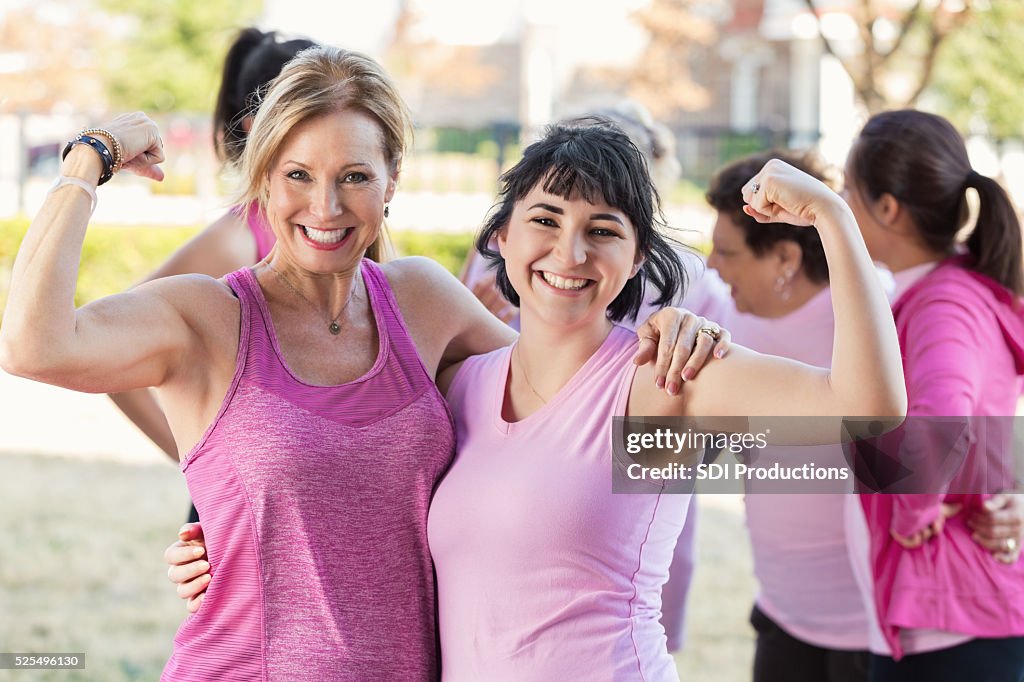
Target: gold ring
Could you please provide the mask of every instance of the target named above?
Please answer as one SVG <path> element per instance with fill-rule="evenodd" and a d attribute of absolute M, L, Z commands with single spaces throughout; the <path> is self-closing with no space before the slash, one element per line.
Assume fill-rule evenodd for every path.
<path fill-rule="evenodd" d="M 721 335 L 721 329 L 717 327 L 704 326 L 704 327 L 699 328 L 697 334 L 705 334 L 709 336 L 712 340 L 716 342 L 720 339 Z"/>

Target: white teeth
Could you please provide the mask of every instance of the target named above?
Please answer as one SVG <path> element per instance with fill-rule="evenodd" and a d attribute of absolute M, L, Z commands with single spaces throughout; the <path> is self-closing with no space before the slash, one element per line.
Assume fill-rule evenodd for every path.
<path fill-rule="evenodd" d="M 547 283 L 557 288 L 565 290 L 578 290 L 583 288 L 590 281 L 586 279 L 565 278 L 546 272 L 541 272 L 542 276 Z"/>
<path fill-rule="evenodd" d="M 312 240 L 319 243 L 326 244 L 337 243 L 344 239 L 352 228 L 340 230 L 321 230 L 306 226 L 300 225 L 307 237 Z"/>

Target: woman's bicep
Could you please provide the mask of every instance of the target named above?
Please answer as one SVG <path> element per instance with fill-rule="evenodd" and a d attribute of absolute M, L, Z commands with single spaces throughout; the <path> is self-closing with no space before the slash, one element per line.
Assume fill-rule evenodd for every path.
<path fill-rule="evenodd" d="M 70 389 L 88 392 L 116 392 L 164 384 L 182 358 L 192 357 L 201 344 L 194 327 L 180 306 L 174 304 L 171 295 L 176 287 L 154 282 L 124 293 L 99 299 L 79 309 L 75 316 L 75 333 L 65 347 L 55 349 L 43 375 L 34 378 Z"/>
<path fill-rule="evenodd" d="M 789 359 L 759 353 L 738 345 L 732 345 L 728 357 L 709 364 L 696 379 L 687 383 L 690 395 L 684 404 L 687 414 L 723 415 L 778 416 L 795 415 L 808 416 L 841 414 L 837 398 L 831 390 L 828 370 Z"/>

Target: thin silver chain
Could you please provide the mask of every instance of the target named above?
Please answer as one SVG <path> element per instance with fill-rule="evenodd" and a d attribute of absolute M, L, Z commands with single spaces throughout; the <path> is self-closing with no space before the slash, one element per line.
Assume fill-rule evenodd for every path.
<path fill-rule="evenodd" d="M 355 297 L 356 287 L 353 279 L 353 288 L 348 299 L 339 312 L 333 319 L 328 318 L 321 310 L 268 261 L 267 260 L 266 265 L 283 283 L 304 301 L 328 322 L 328 332 L 336 337 L 341 332 L 341 326 L 338 321 L 344 313 L 349 305 Z"/>

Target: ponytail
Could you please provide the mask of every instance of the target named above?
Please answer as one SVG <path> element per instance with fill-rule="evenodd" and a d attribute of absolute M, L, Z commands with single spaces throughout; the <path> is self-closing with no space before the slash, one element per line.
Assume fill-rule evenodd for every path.
<path fill-rule="evenodd" d="M 972 170 L 968 176 L 965 186 L 975 188 L 980 197 L 980 209 L 976 225 L 965 244 L 976 261 L 972 269 L 997 281 L 1019 297 L 1024 295 L 1024 258 L 1022 254 L 1022 239 L 1020 223 L 1013 206 L 1004 189 L 993 179 L 979 174 Z"/>
<path fill-rule="evenodd" d="M 964 140 L 950 122 L 939 116 L 915 110 L 903 110 L 877 113 L 866 123 L 853 148 L 847 166 L 867 199 L 876 200 L 884 194 L 893 196 L 910 217 L 922 245 L 937 253 L 955 254 L 958 237 L 969 216 L 966 188 L 975 188 L 980 198 L 980 210 L 975 227 L 965 243 L 973 262 L 969 268 L 997 282 L 1019 297 L 1024 295 L 1024 261 L 1020 223 L 1009 197 L 997 181 L 973 171 Z"/>
<path fill-rule="evenodd" d="M 227 53 L 213 119 L 213 134 L 215 150 L 219 159 L 223 162 L 234 164 L 239 162 L 248 136 L 243 124 L 246 117 L 252 115 L 267 84 L 278 76 L 284 66 L 300 52 L 317 45 L 308 39 L 296 39 L 280 42 L 275 32 L 264 32 L 256 28 L 247 28 L 240 32 Z"/>
<path fill-rule="evenodd" d="M 244 145 L 245 133 L 241 126 L 241 121 L 244 117 L 249 93 L 240 81 L 240 76 L 247 58 L 268 36 L 273 41 L 273 33 L 265 33 L 258 29 L 250 27 L 240 32 L 226 55 L 213 118 L 213 141 L 217 156 L 222 162 L 237 160 L 238 154 L 237 149 Z"/>

